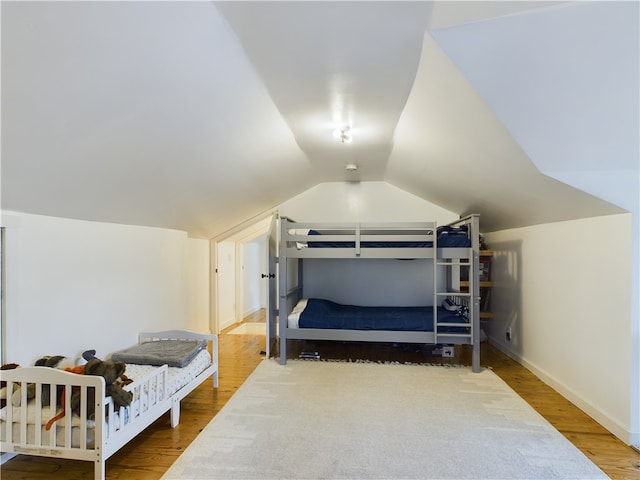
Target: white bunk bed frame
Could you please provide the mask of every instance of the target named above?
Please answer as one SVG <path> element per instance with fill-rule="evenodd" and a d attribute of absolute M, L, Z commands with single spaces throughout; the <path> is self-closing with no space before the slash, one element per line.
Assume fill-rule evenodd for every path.
<path fill-rule="evenodd" d="M 439 248 L 437 242 L 437 222 L 337 224 L 321 223 L 297 223 L 283 216 L 280 220 L 279 278 L 279 341 L 280 364 L 286 364 L 287 340 L 322 340 L 438 344 L 472 344 L 472 368 L 474 372 L 480 372 L 480 334 L 479 243 L 479 214 L 473 214 L 446 225 L 453 227 L 467 226 L 471 248 Z M 433 332 L 409 331 L 324 329 L 306 328 L 289 328 L 287 317 L 303 295 L 303 262 L 304 258 L 413 259 L 432 259 L 435 263 L 433 270 L 434 328 Z M 463 326 L 469 328 L 469 333 L 447 333 L 440 330 L 437 318 L 437 307 L 446 297 L 452 297 L 469 308 L 469 323 L 441 323 L 440 327 Z M 369 248 L 361 246 L 363 242 L 432 242 L 433 247 L 401 248 Z M 354 246 L 349 248 L 335 247 L 300 247 L 312 241 L 331 242 L 353 242 Z M 460 268 L 469 268 L 468 288 L 462 289 L 460 285 Z M 444 291 L 437 291 L 439 270 L 444 270 L 446 279 Z M 297 263 L 297 279 L 291 278 L 289 260 Z M 310 229 L 324 232 L 321 236 L 307 234 Z"/>
<path fill-rule="evenodd" d="M 167 339 L 190 339 L 207 340 L 212 359 L 211 364 L 187 384 L 172 395 L 167 395 L 168 365 L 161 366 L 142 378 L 137 378 L 124 389 L 134 393 L 134 399 L 130 407 L 115 409 L 111 397 L 105 397 L 106 385 L 103 377 L 77 374 L 46 367 L 23 367 L 1 371 L 1 378 L 7 382 L 7 403 L 2 424 L 0 450 L 3 454 L 3 463 L 18 454 L 53 457 L 89 461 L 94 462 L 94 476 L 96 480 L 106 480 L 106 460 L 166 412 L 171 410 L 171 426 L 175 427 L 179 423 L 180 401 L 208 378 L 213 376 L 213 386 L 218 387 L 218 336 L 175 330 L 160 332 L 144 332 L 139 334 L 139 343 Z M 79 417 L 71 414 L 70 395 L 65 395 L 64 405 L 56 405 L 56 387 L 64 387 L 65 392 L 81 392 L 81 409 Z M 88 421 L 87 389 L 95 389 L 95 398 L 92 403 L 95 414 L 93 422 Z M 67 414 L 63 418 L 54 423 L 49 431 L 45 431 L 44 425 L 61 406 Z M 20 386 L 22 399 L 20 407 L 10 408 L 12 392 Z M 52 403 L 50 407 L 40 407 L 43 387 L 51 392 Z M 35 401 L 27 402 L 26 384 L 35 384 Z M 33 426 L 42 424 L 42 429 Z M 118 418 L 118 422 L 108 420 Z"/>

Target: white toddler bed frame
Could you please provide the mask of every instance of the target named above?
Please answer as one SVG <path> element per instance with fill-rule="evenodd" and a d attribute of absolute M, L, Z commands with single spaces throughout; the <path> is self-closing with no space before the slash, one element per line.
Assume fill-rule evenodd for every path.
<path fill-rule="evenodd" d="M 180 401 L 208 378 L 213 375 L 213 386 L 218 387 L 218 348 L 216 336 L 182 331 L 165 331 L 161 332 L 144 332 L 139 334 L 139 343 L 167 339 L 196 339 L 208 341 L 212 360 L 208 367 L 172 395 L 168 394 L 169 367 L 165 365 L 154 368 L 151 373 L 139 378 L 124 388 L 134 394 L 131 406 L 115 409 L 111 397 L 105 397 L 106 388 L 104 379 L 98 376 L 80 375 L 46 367 L 25 367 L 1 372 L 1 379 L 7 382 L 7 393 L 8 405 L 0 411 L 0 449 L 5 461 L 17 454 L 64 458 L 94 462 L 95 480 L 104 480 L 106 474 L 105 461 L 166 412 L 171 410 L 171 424 L 173 428 L 179 423 Z M 71 395 L 66 392 L 78 392 L 81 398 L 79 415 L 71 413 Z M 61 408 L 68 414 L 53 424 L 50 430 L 45 429 L 46 424 Z M 20 388 L 21 406 L 11 408 L 11 395 Z M 51 406 L 42 406 L 42 389 L 50 389 Z M 35 384 L 36 398 L 27 402 L 27 384 Z M 56 391 L 64 387 L 65 394 L 60 406 L 56 404 Z M 96 412 L 92 420 L 88 413 L 89 409 Z"/>
<path fill-rule="evenodd" d="M 138 337 L 138 344 L 146 342 L 153 341 L 179 339 L 186 339 L 207 340 L 211 356 L 211 362 L 207 368 L 200 373 L 192 380 L 171 395 L 171 425 L 173 429 L 178 425 L 180 413 L 180 402 L 196 388 L 208 378 L 212 376 L 213 387 L 217 389 L 219 380 L 218 363 L 218 340 L 216 335 L 202 334 L 187 331 L 171 330 L 172 331 L 154 332 L 141 332 Z"/>

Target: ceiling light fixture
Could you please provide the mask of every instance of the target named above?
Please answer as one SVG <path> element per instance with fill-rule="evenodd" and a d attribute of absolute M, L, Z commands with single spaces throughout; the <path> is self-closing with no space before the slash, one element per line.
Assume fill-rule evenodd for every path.
<path fill-rule="evenodd" d="M 350 133 L 350 129 L 349 125 L 344 127 L 340 128 L 334 130 L 333 134 L 335 138 L 339 139 L 342 143 L 349 143 L 352 141 L 352 137 Z"/>

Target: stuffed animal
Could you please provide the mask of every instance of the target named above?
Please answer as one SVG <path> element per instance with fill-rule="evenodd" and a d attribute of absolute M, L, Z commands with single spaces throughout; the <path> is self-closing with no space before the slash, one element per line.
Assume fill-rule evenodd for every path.
<path fill-rule="evenodd" d="M 70 358 L 60 355 L 54 356 L 46 356 L 42 357 L 35 361 L 34 366 L 44 366 L 63 370 L 68 367 L 74 367 L 74 362 Z"/>
<path fill-rule="evenodd" d="M 63 387 L 61 394 L 59 398 L 59 405 L 63 408 L 57 415 L 53 417 L 46 423 L 45 428 L 47 431 L 51 429 L 52 425 L 58 420 L 64 417 L 66 413 L 64 409 L 65 400 L 66 400 L 67 391 L 65 387 Z M 83 375 L 85 368 L 84 366 L 75 366 L 73 367 L 66 367 L 64 370 L 68 372 Z M 76 393 L 75 389 L 80 387 L 72 387 L 72 393 Z"/>
<path fill-rule="evenodd" d="M 6 405 L 7 401 L 7 385 L 6 381 L 2 380 L 0 382 L 0 408 L 2 408 Z M 0 370 L 10 370 L 15 369 L 19 367 L 19 365 L 15 363 L 11 363 L 0 366 Z"/>
<path fill-rule="evenodd" d="M 92 375 L 101 376 L 105 379 L 106 389 L 106 396 L 111 396 L 116 410 L 123 406 L 129 406 L 133 398 L 133 393 L 124 390 L 117 382 L 117 379 L 123 376 L 126 368 L 125 362 L 114 362 L 109 360 L 103 361 L 93 356 L 84 367 L 84 375 Z M 87 389 L 87 412 L 88 418 L 92 418 L 95 413 L 93 409 L 95 405 L 95 393 L 93 389 Z M 78 414 L 80 413 L 80 398 L 79 393 L 75 392 L 71 398 L 71 406 L 73 411 Z"/>
<path fill-rule="evenodd" d="M 90 360 L 94 358 L 98 358 L 96 356 L 96 351 L 95 349 L 91 349 L 83 352 L 82 355 L 83 359 L 88 362 Z"/>
<path fill-rule="evenodd" d="M 123 387 L 130 384 L 134 382 L 134 380 L 130 378 L 126 375 L 123 372 L 116 380 L 114 383 Z M 88 362 L 93 359 L 97 358 L 95 349 L 91 349 L 83 352 L 82 357 Z"/>
<path fill-rule="evenodd" d="M 63 370 L 67 368 L 71 368 L 75 365 L 70 358 L 60 355 L 54 356 L 45 356 L 38 359 L 34 364 L 36 366 L 42 366 L 59 369 Z M 47 406 L 51 404 L 50 389 L 44 386 L 42 387 L 41 400 L 42 406 Z M 20 406 L 22 400 L 21 389 L 15 389 L 11 399 L 13 406 Z M 35 385 L 30 383 L 27 387 L 27 400 L 30 400 L 36 397 Z M 58 400 L 62 393 L 63 386 L 58 386 L 56 393 Z"/>
<path fill-rule="evenodd" d="M 111 396 L 116 410 L 123 406 L 129 406 L 133 398 L 133 394 L 123 389 L 116 381 L 119 377 L 123 376 L 126 366 L 123 362 L 104 361 L 92 356 L 85 366 L 74 367 L 66 370 L 75 373 L 87 375 L 101 376 L 105 379 L 106 389 L 105 396 Z M 86 392 L 87 419 L 95 419 L 95 389 L 89 388 Z M 72 391 L 70 402 L 72 411 L 76 414 L 80 416 L 81 404 L 80 391 Z M 48 421 L 45 427 L 48 431 L 55 422 L 65 416 L 66 412 L 63 410 Z M 66 392 L 63 392 L 60 405 L 63 405 Z"/>
<path fill-rule="evenodd" d="M 123 376 L 127 365 L 123 362 L 114 362 L 110 360 L 103 361 L 97 358 L 93 358 L 85 366 L 85 375 L 98 375 L 105 378 L 106 388 L 106 395 L 112 397 L 114 404 L 118 409 L 121 406 L 129 406 L 133 398 L 133 393 L 124 390 L 116 381 L 119 377 Z"/>

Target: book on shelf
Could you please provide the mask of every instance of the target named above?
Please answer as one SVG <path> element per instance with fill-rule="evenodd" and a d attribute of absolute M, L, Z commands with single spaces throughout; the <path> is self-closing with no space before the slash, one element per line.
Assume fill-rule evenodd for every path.
<path fill-rule="evenodd" d="M 480 311 L 482 311 L 487 312 L 491 310 L 490 306 L 491 302 L 491 288 L 481 288 L 480 291 Z"/>
<path fill-rule="evenodd" d="M 491 281 L 491 257 L 480 257 L 479 266 L 479 281 Z"/>

